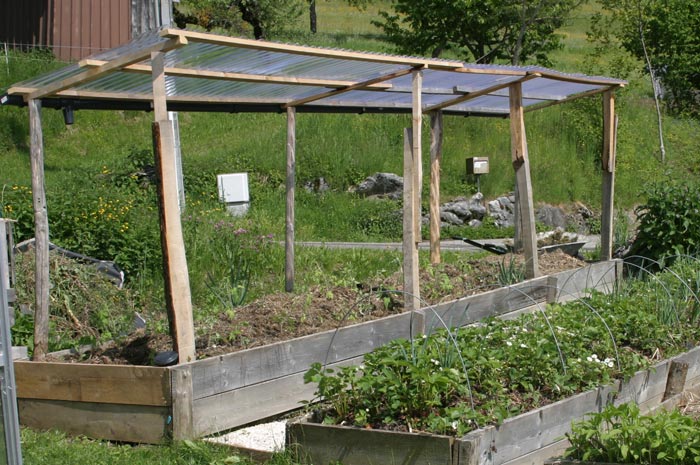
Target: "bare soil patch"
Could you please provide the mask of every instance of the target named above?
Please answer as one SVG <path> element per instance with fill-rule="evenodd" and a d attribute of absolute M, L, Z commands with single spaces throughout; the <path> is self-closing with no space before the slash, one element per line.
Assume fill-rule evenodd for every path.
<path fill-rule="evenodd" d="M 278 293 L 269 295 L 228 312 L 221 313 L 219 319 L 197 328 L 196 349 L 198 358 L 205 358 L 282 341 L 403 312 L 402 276 L 397 274 L 380 283 L 358 283 L 355 288 L 317 286 L 303 293 Z M 500 268 L 511 264 L 523 265 L 523 255 L 493 255 L 469 261 L 467 273 L 454 266 L 442 265 L 433 270 L 421 270 L 421 296 L 425 306 L 448 301 L 500 287 L 498 277 Z M 151 365 L 155 354 L 172 348 L 172 341 L 169 335 L 149 333 L 139 330 L 127 338 L 78 355 L 67 356 L 67 360 L 84 363 Z M 539 256 L 540 273 L 546 275 L 584 266 L 585 262 L 558 251 Z"/>

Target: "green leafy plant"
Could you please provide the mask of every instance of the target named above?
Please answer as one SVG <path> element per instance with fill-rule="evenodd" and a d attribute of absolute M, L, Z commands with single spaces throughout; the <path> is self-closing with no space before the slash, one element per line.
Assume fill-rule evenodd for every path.
<path fill-rule="evenodd" d="M 505 286 L 511 285 L 523 281 L 525 278 L 524 266 L 517 263 L 515 257 L 511 256 L 507 262 L 505 258 L 498 263 L 498 273 L 497 277 L 500 285 Z"/>
<path fill-rule="evenodd" d="M 658 259 L 680 254 L 695 254 L 700 248 L 700 186 L 668 179 L 662 183 L 654 185 L 648 190 L 646 203 L 637 208 L 639 225 L 636 238 L 629 255 L 639 255 L 651 258 Z"/>
<path fill-rule="evenodd" d="M 566 435 L 571 444 L 566 453 L 566 457 L 594 462 L 666 465 L 683 465 L 700 463 L 700 424 L 696 419 L 683 415 L 676 410 L 659 412 L 653 415 L 642 415 L 637 405 L 633 403 L 625 403 L 618 406 L 608 405 L 599 413 L 590 415 L 583 421 L 574 423 L 571 433 Z"/>
<path fill-rule="evenodd" d="M 654 298 L 663 281 L 676 282 L 670 295 L 679 301 L 689 290 L 679 283 L 691 272 L 689 261 L 680 274 L 669 269 L 661 273 L 658 280 L 638 280 L 610 294 L 594 293 L 588 298 L 550 306 L 535 313 L 523 315 L 514 320 L 491 319 L 480 324 L 452 330 L 442 330 L 415 339 L 394 341 L 366 355 L 362 365 L 332 369 L 316 363 L 306 375 L 305 381 L 318 384 L 316 395 L 326 401 L 322 422 L 460 435 L 485 424 L 500 423 L 506 418 L 587 389 L 611 383 L 613 379 L 630 375 L 647 366 L 659 350 L 668 355 L 685 351 L 688 341 L 695 341 L 700 335 L 697 325 L 677 324 L 677 320 L 665 322 L 659 307 L 663 301 Z M 688 298 L 690 310 L 679 309 L 677 317 L 684 321 L 696 312 L 697 300 Z M 689 288 L 694 294 L 698 290 L 696 281 L 690 281 Z"/>

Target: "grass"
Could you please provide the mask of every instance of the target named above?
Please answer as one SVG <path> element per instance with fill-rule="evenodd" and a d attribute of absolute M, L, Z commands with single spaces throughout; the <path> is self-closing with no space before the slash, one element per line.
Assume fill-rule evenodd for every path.
<path fill-rule="evenodd" d="M 252 465 L 252 461 L 236 453 L 229 447 L 202 441 L 186 441 L 176 442 L 165 445 L 133 445 L 91 440 L 83 437 L 74 438 L 55 431 L 39 432 L 23 427 L 21 434 L 23 461 L 25 465 L 63 464 L 80 465 Z M 284 454 L 276 454 L 266 465 L 294 465 L 292 459 Z"/>

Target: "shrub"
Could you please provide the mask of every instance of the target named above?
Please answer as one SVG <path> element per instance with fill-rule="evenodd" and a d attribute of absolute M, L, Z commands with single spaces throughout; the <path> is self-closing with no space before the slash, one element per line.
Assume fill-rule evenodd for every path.
<path fill-rule="evenodd" d="M 663 259 L 672 255 L 689 254 L 695 254 L 700 248 L 700 186 L 687 184 L 682 182 L 668 180 L 661 184 L 656 184 L 648 190 L 646 203 L 637 208 L 639 223 L 636 238 L 629 255 L 640 255 L 655 259 Z"/>

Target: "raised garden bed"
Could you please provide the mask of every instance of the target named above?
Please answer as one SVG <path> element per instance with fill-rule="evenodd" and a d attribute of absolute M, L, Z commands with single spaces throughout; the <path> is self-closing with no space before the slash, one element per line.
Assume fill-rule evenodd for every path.
<path fill-rule="evenodd" d="M 593 288 L 606 292 L 613 288 L 621 269 L 621 262 L 611 261 L 563 272 L 416 311 L 387 317 L 321 333 L 167 368 L 82 364 L 21 362 L 16 365 L 20 420 L 23 425 L 38 428 L 57 428 L 71 433 L 104 439 L 156 443 L 171 437 L 178 439 L 200 437 L 240 426 L 299 408 L 300 402 L 313 396 L 314 386 L 304 383 L 304 375 L 312 363 L 320 362 L 332 367 L 360 363 L 365 353 L 392 340 L 431 331 L 445 324 L 451 327 L 463 326 L 490 316 L 508 316 L 533 309 L 540 303 L 572 299 Z"/>
<path fill-rule="evenodd" d="M 681 400 L 678 390 L 695 388 L 700 385 L 700 348 L 696 348 L 671 359 L 661 362 L 651 369 L 639 372 L 627 381 L 621 381 L 576 395 L 566 399 L 506 420 L 501 424 L 476 430 L 458 438 L 437 435 L 391 432 L 312 423 L 302 420 L 288 425 L 287 444 L 295 444 L 302 459 L 311 463 L 332 463 L 337 460 L 345 465 L 392 464 L 499 465 L 542 464 L 545 460 L 563 453 L 568 444 L 563 435 L 571 430 L 571 421 L 582 419 L 587 413 L 598 412 L 608 403 L 636 402 L 644 412 L 662 406 L 673 406 Z M 672 365 L 687 364 L 687 374 L 680 382 Z"/>

